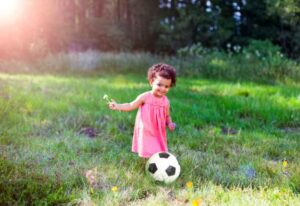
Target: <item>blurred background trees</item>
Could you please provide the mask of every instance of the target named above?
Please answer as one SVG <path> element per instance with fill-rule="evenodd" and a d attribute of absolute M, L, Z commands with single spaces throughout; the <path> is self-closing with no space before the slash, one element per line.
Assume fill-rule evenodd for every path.
<path fill-rule="evenodd" d="M 42 0 L 27 0 L 22 3 L 22 8 L 17 18 L 10 22 L 0 21 L 0 58 L 17 58 L 43 56 L 50 52 L 77 51 L 92 49 L 104 51 L 149 51 L 155 53 L 175 54 L 180 48 L 201 44 L 205 48 L 232 51 L 236 48 L 242 48 L 247 45 L 253 40 L 267 40 L 280 47 L 282 52 L 295 59 L 300 51 L 300 2 L 296 0 L 173 0 Z"/>

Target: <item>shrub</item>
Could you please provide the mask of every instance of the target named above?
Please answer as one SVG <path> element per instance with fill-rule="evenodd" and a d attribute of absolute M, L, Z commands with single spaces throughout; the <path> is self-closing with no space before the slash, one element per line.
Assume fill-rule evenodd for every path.
<path fill-rule="evenodd" d="M 178 49 L 177 52 L 178 57 L 186 57 L 188 56 L 199 57 L 206 54 L 210 51 L 208 48 L 203 47 L 201 43 L 195 43 L 197 44 L 193 44 L 193 45 Z"/>
<path fill-rule="evenodd" d="M 243 53 L 248 60 L 253 60 L 257 62 L 257 64 L 260 68 L 257 69 L 258 75 L 264 76 L 268 79 L 283 80 L 287 77 L 292 78 L 299 78 L 299 68 L 295 61 L 290 60 L 281 53 L 279 46 L 274 45 L 269 41 L 264 41 L 252 40 L 248 46 L 243 50 Z"/>

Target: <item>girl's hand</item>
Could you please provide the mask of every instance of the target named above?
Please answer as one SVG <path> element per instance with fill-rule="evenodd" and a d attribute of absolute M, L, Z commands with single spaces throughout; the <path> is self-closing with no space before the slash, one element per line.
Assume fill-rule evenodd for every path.
<path fill-rule="evenodd" d="M 171 132 L 173 132 L 175 130 L 176 126 L 176 124 L 172 122 L 170 122 L 169 124 L 168 122 L 168 127 Z"/>
<path fill-rule="evenodd" d="M 112 99 L 108 104 L 109 108 L 112 110 L 118 110 L 118 105 L 114 99 Z"/>

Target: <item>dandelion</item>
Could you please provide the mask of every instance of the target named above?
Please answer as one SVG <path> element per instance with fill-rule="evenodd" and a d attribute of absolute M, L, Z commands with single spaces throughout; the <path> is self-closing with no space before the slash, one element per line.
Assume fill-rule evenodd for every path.
<path fill-rule="evenodd" d="M 110 103 L 112 101 L 106 93 L 103 97 L 104 100 L 108 103 Z"/>
<path fill-rule="evenodd" d="M 284 175 L 288 176 L 289 174 L 288 170 L 287 169 L 288 165 L 288 161 L 284 159 L 282 162 L 282 171 Z"/>
<path fill-rule="evenodd" d="M 106 99 L 104 100 L 108 99 L 108 95 L 106 93 L 103 97 L 103 99 Z"/>
<path fill-rule="evenodd" d="M 188 188 L 192 188 L 193 187 L 193 183 L 190 181 L 186 183 L 186 187 Z"/>
<path fill-rule="evenodd" d="M 115 186 L 114 185 L 111 189 L 112 192 L 117 192 L 118 190 L 119 189 Z"/>
<path fill-rule="evenodd" d="M 282 166 L 284 169 L 287 168 L 288 164 L 288 161 L 287 160 L 283 160 L 282 165 Z"/>
<path fill-rule="evenodd" d="M 197 198 L 197 199 L 192 200 L 192 206 L 200 206 L 202 202 L 202 199 L 201 198 Z"/>

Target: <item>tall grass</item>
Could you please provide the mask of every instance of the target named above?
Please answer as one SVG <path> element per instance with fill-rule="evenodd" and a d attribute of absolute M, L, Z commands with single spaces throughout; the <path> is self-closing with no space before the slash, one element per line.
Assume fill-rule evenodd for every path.
<path fill-rule="evenodd" d="M 67 73 L 69 72 L 74 73 L 90 73 L 90 72 L 102 74 L 115 73 L 144 73 L 147 68 L 151 65 L 161 60 L 161 58 L 155 55 L 148 53 L 115 53 L 95 51 L 90 50 L 83 52 L 64 53 L 50 54 L 43 58 L 38 59 L 30 62 L 20 61 L 4 61 L 0 62 L 0 67 L 1 71 L 8 72 L 43 72 L 50 73 L 56 72 Z"/>
<path fill-rule="evenodd" d="M 43 58 L 28 62 L 16 61 L 0 61 L 0 71 L 9 72 L 25 72 L 30 73 L 34 72 L 41 73 L 69 73 L 92 74 L 125 74 L 130 73 L 141 74 L 145 74 L 148 68 L 152 65 L 159 62 L 165 62 L 173 65 L 181 76 L 198 77 L 234 81 L 249 81 L 272 84 L 277 83 L 297 82 L 300 81 L 300 66 L 296 61 L 288 59 L 276 48 L 267 44 L 257 43 L 243 50 L 243 52 L 236 53 L 211 50 L 194 54 L 183 55 L 182 52 L 175 56 L 161 56 L 148 53 L 107 53 L 96 51 L 89 51 L 74 53 L 66 53 L 50 54 Z M 193 51 L 196 49 L 190 49 Z"/>

